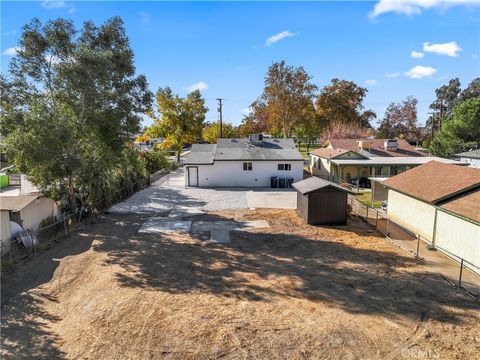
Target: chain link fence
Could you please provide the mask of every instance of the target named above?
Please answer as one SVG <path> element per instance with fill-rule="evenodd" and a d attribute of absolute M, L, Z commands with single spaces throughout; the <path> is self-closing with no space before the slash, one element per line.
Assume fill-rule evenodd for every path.
<path fill-rule="evenodd" d="M 32 246 L 26 247 L 21 240 L 17 237 L 11 240 L 9 252 L 2 257 L 2 266 L 6 267 L 21 260 L 29 257 L 37 251 L 46 249 L 63 240 L 81 222 L 103 212 L 115 204 L 126 199 L 135 193 L 149 186 L 150 182 L 149 176 L 106 195 L 101 199 L 93 203 L 89 212 L 86 211 L 63 214 L 57 219 L 53 218 L 42 223 L 40 227 L 35 232 L 31 232 L 36 239 Z"/>
<path fill-rule="evenodd" d="M 433 245 L 427 240 L 415 233 L 388 218 L 386 212 L 381 209 L 373 208 L 361 202 L 353 195 L 349 195 L 348 202 L 351 208 L 351 213 L 365 221 L 385 236 L 385 238 L 398 247 L 409 253 L 419 261 L 427 264 L 431 269 L 439 274 L 458 289 L 464 290 L 478 301 L 480 301 L 480 268 L 464 259 L 457 256 L 442 248 L 437 245 Z"/>

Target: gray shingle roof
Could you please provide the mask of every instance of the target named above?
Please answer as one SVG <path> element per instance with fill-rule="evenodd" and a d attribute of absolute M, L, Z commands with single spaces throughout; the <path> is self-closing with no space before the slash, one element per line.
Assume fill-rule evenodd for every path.
<path fill-rule="evenodd" d="M 305 195 L 323 188 L 331 187 L 344 192 L 353 193 L 349 190 L 335 183 L 313 176 L 298 182 L 292 184 L 292 187 L 302 194 Z"/>
<path fill-rule="evenodd" d="M 469 158 L 480 159 L 480 149 L 476 149 L 478 150 L 472 150 L 467 152 L 463 152 L 461 153 L 455 154 L 456 157 L 460 157 Z"/>
<path fill-rule="evenodd" d="M 293 139 L 264 139 L 261 146 L 252 144 L 246 139 L 219 139 L 216 145 L 202 144 L 194 144 L 190 154 L 186 159 L 185 164 L 210 164 L 216 161 L 239 161 L 246 160 L 257 161 L 266 160 L 299 161 L 303 161 L 303 158 L 296 148 Z"/>
<path fill-rule="evenodd" d="M 186 157 L 185 164 L 189 165 L 190 164 L 198 164 L 196 165 L 205 164 L 213 164 L 213 158 L 215 150 L 216 144 L 193 144 L 190 154 Z"/>

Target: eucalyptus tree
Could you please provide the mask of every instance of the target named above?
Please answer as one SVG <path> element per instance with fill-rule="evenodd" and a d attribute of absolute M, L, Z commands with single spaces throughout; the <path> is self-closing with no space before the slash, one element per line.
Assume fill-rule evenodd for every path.
<path fill-rule="evenodd" d="M 121 17 L 114 17 L 99 26 L 90 21 L 85 22 L 80 30 L 76 30 L 72 21 L 61 19 L 52 20 L 43 25 L 37 18 L 24 26 L 17 53 L 10 62 L 8 73 L 1 76 L 1 103 L 2 133 L 5 137 L 5 152 L 9 160 L 29 175 L 30 179 L 46 193 L 56 199 L 68 198 L 72 210 L 77 209 L 77 202 L 84 204 L 93 201 L 110 187 L 109 183 L 132 173 L 132 157 L 126 153 L 134 151 L 127 146 L 140 124 L 140 114 L 150 108 L 151 98 L 144 75 L 136 76 L 132 52 Z M 138 175 L 143 171 L 137 163 L 134 171 Z"/>

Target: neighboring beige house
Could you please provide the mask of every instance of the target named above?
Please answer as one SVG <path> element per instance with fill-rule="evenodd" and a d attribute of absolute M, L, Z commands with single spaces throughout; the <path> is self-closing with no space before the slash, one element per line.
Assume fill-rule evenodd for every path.
<path fill-rule="evenodd" d="M 2 255 L 8 252 L 10 248 L 11 234 L 11 222 L 15 222 L 24 229 L 28 229 L 36 231 L 43 220 L 56 215 L 56 209 L 55 202 L 52 200 L 39 195 L 18 195 L 16 196 L 0 196 L 1 230 L 1 251 Z"/>
<path fill-rule="evenodd" d="M 446 164 L 436 161 L 432 161 L 388 179 L 382 183 L 388 188 L 388 209 L 387 213 L 389 218 L 415 233 L 423 240 L 454 258 L 462 258 L 474 266 L 468 265 L 475 271 L 480 272 L 480 169 Z"/>
<path fill-rule="evenodd" d="M 434 160 L 447 163 L 462 164 L 457 161 L 435 157 L 429 157 L 424 153 L 413 148 L 405 139 L 331 139 L 325 142 L 324 146 L 309 153 L 310 162 L 309 169 L 312 174 L 332 181 L 344 181 L 351 183 L 358 181 L 360 187 L 369 187 L 369 179 L 378 177 L 383 178 L 397 175 L 412 168 Z"/>

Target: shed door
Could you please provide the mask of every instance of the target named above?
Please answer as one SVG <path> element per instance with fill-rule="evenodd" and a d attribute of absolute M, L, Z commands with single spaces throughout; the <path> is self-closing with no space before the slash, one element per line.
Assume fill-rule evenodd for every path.
<path fill-rule="evenodd" d="M 188 186 L 194 187 L 198 187 L 198 167 L 187 167 L 188 175 Z"/>

